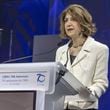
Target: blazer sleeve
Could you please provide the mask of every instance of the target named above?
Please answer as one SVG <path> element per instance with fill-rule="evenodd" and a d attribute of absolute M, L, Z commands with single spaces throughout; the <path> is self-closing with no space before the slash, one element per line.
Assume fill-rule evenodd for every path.
<path fill-rule="evenodd" d="M 94 72 L 95 73 L 93 79 L 93 85 L 89 87 L 89 88 L 95 96 L 99 98 L 106 90 L 108 87 L 108 68 L 109 54 L 109 48 L 107 46 L 103 46 L 105 47 L 101 48 L 97 55 L 97 59 L 96 68 Z"/>

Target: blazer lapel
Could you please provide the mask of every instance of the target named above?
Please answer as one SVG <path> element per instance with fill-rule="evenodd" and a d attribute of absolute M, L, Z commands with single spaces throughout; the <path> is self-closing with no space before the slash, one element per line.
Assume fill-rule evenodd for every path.
<path fill-rule="evenodd" d="M 74 66 L 84 59 L 91 50 L 91 46 L 90 46 L 92 41 L 95 40 L 93 38 L 89 37 L 88 37 L 80 52 L 79 53 L 76 57 L 72 65 L 73 66 Z"/>
<path fill-rule="evenodd" d="M 83 50 L 82 49 L 76 57 L 72 65 L 73 66 L 74 66 L 84 59 L 87 55 L 87 52 Z"/>

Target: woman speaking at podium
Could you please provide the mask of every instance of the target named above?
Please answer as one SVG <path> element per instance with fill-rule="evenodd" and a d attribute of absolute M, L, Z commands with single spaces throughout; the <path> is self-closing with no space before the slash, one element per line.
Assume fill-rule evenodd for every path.
<path fill-rule="evenodd" d="M 65 99 L 65 104 L 64 109 L 66 110 L 97 110 L 98 108 L 98 99 L 106 90 L 108 86 L 108 80 L 107 76 L 108 72 L 108 58 L 109 50 L 107 46 L 95 40 L 92 36 L 95 34 L 96 30 L 95 24 L 93 23 L 91 14 L 82 6 L 81 5 L 73 4 L 68 7 L 62 12 L 61 17 L 60 25 L 61 35 L 63 37 L 67 36 L 65 37 L 69 38 L 69 42 L 66 44 L 58 48 L 56 54 L 56 60 L 57 62 L 61 62 L 79 81 L 91 91 L 91 95 L 92 94 L 97 97 L 96 100 L 86 100 L 81 98 L 81 93 L 77 95 L 71 96 L 66 96 Z M 68 105 L 68 109 L 67 108 Z"/>

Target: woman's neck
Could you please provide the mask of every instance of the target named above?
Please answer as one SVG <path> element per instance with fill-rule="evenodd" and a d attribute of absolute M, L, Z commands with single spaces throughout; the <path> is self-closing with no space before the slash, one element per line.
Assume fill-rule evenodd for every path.
<path fill-rule="evenodd" d="M 72 39 L 73 44 L 72 47 L 77 48 L 83 46 L 84 43 L 86 39 L 86 37 L 81 36 L 79 37 L 78 37 L 74 39 Z"/>

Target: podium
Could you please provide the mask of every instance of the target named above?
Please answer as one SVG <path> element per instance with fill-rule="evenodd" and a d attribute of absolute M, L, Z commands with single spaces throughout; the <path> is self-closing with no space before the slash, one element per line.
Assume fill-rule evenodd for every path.
<path fill-rule="evenodd" d="M 90 91 L 73 76 L 61 63 L 55 62 L 42 62 L 40 63 L 20 63 L 2 64 L 0 66 L 0 91 L 36 91 L 35 110 L 63 110 L 64 104 L 64 96 L 67 95 L 75 95 L 77 94 L 81 91 L 82 87 L 86 94 L 84 97 L 85 99 L 87 95 L 93 98 L 95 98 L 94 97 L 90 95 Z"/>

